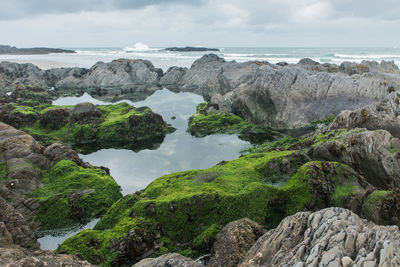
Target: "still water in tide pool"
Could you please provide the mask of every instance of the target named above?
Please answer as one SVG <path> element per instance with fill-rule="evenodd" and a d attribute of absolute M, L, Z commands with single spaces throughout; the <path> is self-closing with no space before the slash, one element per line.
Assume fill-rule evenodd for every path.
<path fill-rule="evenodd" d="M 197 104 L 204 102 L 203 97 L 189 93 L 176 93 L 163 89 L 156 92 L 145 100 L 138 102 L 124 101 L 136 107 L 146 106 L 151 108 L 153 112 L 160 114 L 166 122 L 176 128 L 175 132 L 167 135 L 161 145 L 155 149 L 146 149 L 136 152 L 125 149 L 102 149 L 86 155 L 79 155 L 82 159 L 96 166 L 105 166 L 109 168 L 111 174 L 120 186 L 124 195 L 143 189 L 155 179 L 163 175 L 185 170 L 208 168 L 223 160 L 231 160 L 239 157 L 241 151 L 249 147 L 249 143 L 240 139 L 234 135 L 214 135 L 201 138 L 193 137 L 186 132 L 189 117 L 195 113 Z M 69 232 L 63 232 L 60 237 L 54 232 L 39 239 L 42 249 L 55 249 L 68 237 L 79 231 L 75 229 Z M 53 102 L 54 105 L 73 105 L 85 102 L 101 105 L 108 103 L 93 99 L 88 93 L 80 97 L 64 97 Z M 92 228 L 94 224 L 90 222 L 87 228 Z"/>

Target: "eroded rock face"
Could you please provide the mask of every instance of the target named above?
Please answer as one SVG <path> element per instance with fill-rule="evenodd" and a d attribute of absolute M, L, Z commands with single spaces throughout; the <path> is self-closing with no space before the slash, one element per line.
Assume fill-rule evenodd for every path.
<path fill-rule="evenodd" d="M 331 131 L 333 129 L 345 128 L 349 129 L 358 128 L 366 128 L 369 130 L 383 129 L 388 131 L 395 137 L 400 138 L 400 99 L 400 93 L 396 92 L 392 92 L 383 100 L 379 103 L 367 106 L 353 111 L 347 110 L 342 111 L 335 119 L 330 126 Z"/>
<path fill-rule="evenodd" d="M 38 246 L 35 235 L 27 222 L 23 216 L 18 212 L 2 198 L 0 196 L 0 245 L 2 246 L 9 247 L 13 245 L 19 245 L 25 247 L 30 247 L 37 248 Z"/>
<path fill-rule="evenodd" d="M 216 238 L 210 259 L 207 266 L 212 267 L 230 267 L 237 266 L 245 256 L 247 252 L 256 241 L 264 232 L 260 225 L 249 219 L 245 218 L 230 223 L 223 228 Z"/>
<path fill-rule="evenodd" d="M 78 259 L 78 257 L 71 255 L 57 255 L 50 251 L 40 251 L 42 250 L 34 251 L 27 250 L 17 247 L 13 247 L 11 248 L 0 248 L 0 258 L 1 266 L 10 267 L 34 267 L 38 266 L 71 267 L 87 267 L 94 266 L 85 261 Z"/>
<path fill-rule="evenodd" d="M 277 228 L 269 231 L 259 239 L 248 252 L 240 267 L 249 266 L 340 266 L 342 264 L 350 264 L 346 266 L 398 266 L 400 262 L 400 254 L 398 250 L 400 243 L 400 233 L 397 226 L 378 226 L 360 218 L 349 210 L 338 208 L 329 208 L 313 213 L 301 212 L 289 217 L 285 218 Z"/>
<path fill-rule="evenodd" d="M 198 267 L 205 266 L 201 264 L 196 262 L 189 258 L 188 258 L 176 253 L 169 253 L 161 256 L 157 258 L 150 258 L 144 259 L 133 266 L 138 267 L 158 267 L 162 266 L 175 267 Z"/>
<path fill-rule="evenodd" d="M 43 147 L 32 137 L 24 132 L 18 130 L 4 123 L 0 123 L 0 151 L 2 151 L 0 158 L 0 162 L 4 162 L 11 159 L 16 158 L 22 158 L 26 159 L 35 164 L 41 168 L 49 168 L 49 161 L 46 157 L 41 154 Z"/>
<path fill-rule="evenodd" d="M 218 105 L 221 111 L 234 113 L 251 122 L 268 126 L 291 128 L 303 125 L 312 121 L 322 119 L 332 114 L 336 114 L 345 109 L 356 109 L 384 98 L 387 94 L 400 88 L 400 77 L 394 68 L 380 67 L 390 63 L 383 63 L 375 68 L 368 65 L 360 65 L 360 74 L 349 75 L 350 71 L 327 65 L 303 59 L 299 64 L 282 65 L 273 65 L 263 62 L 250 62 L 244 63 L 226 62 L 216 56 L 207 55 L 196 61 L 183 77 L 182 90 L 201 94 L 213 104 Z"/>
<path fill-rule="evenodd" d="M 325 142 L 313 147 L 310 152 L 311 156 L 316 159 L 341 162 L 354 168 L 359 173 L 364 176 L 367 181 L 376 187 L 385 189 L 396 188 L 400 187 L 400 162 L 398 154 L 400 147 L 400 140 L 394 137 L 388 132 L 384 130 L 369 131 L 364 129 L 357 131 L 353 130 L 339 138 L 334 140 Z"/>

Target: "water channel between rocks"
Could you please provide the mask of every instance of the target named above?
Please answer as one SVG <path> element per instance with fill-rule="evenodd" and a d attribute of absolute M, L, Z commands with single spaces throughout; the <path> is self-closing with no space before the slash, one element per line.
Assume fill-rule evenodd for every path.
<path fill-rule="evenodd" d="M 155 149 L 146 149 L 136 152 L 125 149 L 102 149 L 86 155 L 79 155 L 82 159 L 96 166 L 105 166 L 109 168 L 111 174 L 120 186 L 124 195 L 133 193 L 144 188 L 155 179 L 163 175 L 179 171 L 208 168 L 223 160 L 231 160 L 239 157 L 241 151 L 249 147 L 249 143 L 240 139 L 234 135 L 214 135 L 201 138 L 193 137 L 186 132 L 189 117 L 195 113 L 197 105 L 204 101 L 201 96 L 189 93 L 174 93 L 166 89 L 157 91 L 144 101 L 134 102 L 127 100 L 119 101 L 128 103 L 136 107 L 146 106 L 151 108 L 153 112 L 160 114 L 165 121 L 177 129 L 174 133 L 168 134 L 161 145 Z M 96 219 L 81 227 L 52 233 L 38 239 L 42 249 L 55 249 L 67 238 L 84 229 L 93 228 L 98 219 Z M 99 105 L 110 104 L 94 99 L 88 93 L 80 97 L 64 97 L 53 102 L 54 105 L 74 105 L 79 103 L 88 102 Z"/>

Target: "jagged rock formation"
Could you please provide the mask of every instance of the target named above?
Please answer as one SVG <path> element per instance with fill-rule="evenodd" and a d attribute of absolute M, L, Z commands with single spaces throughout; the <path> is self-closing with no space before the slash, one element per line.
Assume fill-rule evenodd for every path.
<path fill-rule="evenodd" d="M 158 267 L 162 266 L 175 267 L 198 267 L 205 266 L 201 264 L 196 262 L 189 258 L 188 258 L 176 253 L 169 253 L 161 256 L 157 258 L 148 258 L 141 261 L 132 266 L 137 267 Z"/>
<path fill-rule="evenodd" d="M 52 252 L 39 250 L 34 251 L 23 249 L 19 247 L 10 247 L 6 248 L 0 247 L 0 260 L 1 266 L 8 267 L 33 267 L 40 266 L 63 267 L 88 267 L 95 266 L 85 261 L 81 260 L 77 257 L 72 255 L 57 255 Z"/>
<path fill-rule="evenodd" d="M 377 187 L 383 189 L 398 188 L 400 185 L 400 163 L 398 153 L 400 150 L 400 140 L 394 137 L 388 132 L 384 130 L 369 131 L 364 129 L 350 131 L 332 140 L 313 146 L 310 152 L 313 158 L 317 159 L 341 162 L 353 167 L 355 170 L 365 177 L 368 182 Z"/>
<path fill-rule="evenodd" d="M 303 59 L 297 64 L 271 64 L 257 61 L 244 63 L 228 62 L 211 53 L 195 61 L 190 69 L 185 68 L 171 67 L 164 75 L 161 69 L 155 68 L 149 61 L 120 59 L 107 63 L 99 62 L 89 69 L 75 68 L 54 69 L 43 71 L 31 64 L 20 64 L 5 62 L 0 63 L 0 86 L 3 92 L 26 85 L 47 89 L 53 87 L 60 92 L 87 92 L 100 99 L 115 100 L 124 99 L 142 99 L 164 86 L 174 91 L 187 91 L 203 95 L 208 100 L 222 111 L 236 114 L 248 121 L 266 126 L 289 128 L 296 127 L 336 114 L 345 109 L 356 109 L 383 99 L 386 95 L 400 88 L 399 68 L 392 62 L 383 62 L 364 61 L 360 64 L 345 62 L 340 65 L 328 64 L 320 64 L 309 59 Z"/>
<path fill-rule="evenodd" d="M 248 62 L 244 63 L 226 62 L 222 59 L 214 55 L 207 55 L 194 62 L 192 66 L 184 75 L 181 90 L 186 91 L 200 93 L 213 104 L 217 104 L 221 111 L 234 113 L 251 122 L 268 126 L 281 127 L 297 127 L 318 119 L 322 119 L 331 114 L 336 114 L 345 109 L 355 109 L 384 98 L 387 94 L 400 88 L 400 73 L 394 64 L 392 68 L 387 67 L 388 72 L 383 72 L 390 63 L 383 63 L 375 67 L 375 64 L 365 65 L 365 73 L 349 75 L 347 64 L 343 64 L 336 69 L 329 66 L 304 60 L 297 64 L 292 64 L 284 66 L 270 64 L 263 62 Z M 359 68 L 363 68 L 364 64 L 359 64 Z"/>
<path fill-rule="evenodd" d="M 353 111 L 347 110 L 342 111 L 335 119 L 330 126 L 329 129 L 335 129 L 344 128 L 348 129 L 359 128 L 366 128 L 369 130 L 374 130 L 381 129 L 386 130 L 391 133 L 395 137 L 400 138 L 400 93 L 396 92 L 391 92 L 385 99 L 378 103 L 367 106 Z"/>
<path fill-rule="evenodd" d="M 212 250 L 211 257 L 207 265 L 210 267 L 233 267 L 237 265 L 260 236 L 265 234 L 260 225 L 249 219 L 245 218 L 227 224 L 218 234 Z"/>
<path fill-rule="evenodd" d="M 240 266 L 242 267 L 255 266 L 352 266 L 398 266 L 400 262 L 400 254 L 398 250 L 400 243 L 400 233 L 397 226 L 378 226 L 360 218 L 349 210 L 338 208 L 328 208 L 314 213 L 304 212 L 285 218 L 277 228 L 269 231 L 257 241 L 249 251 Z"/>

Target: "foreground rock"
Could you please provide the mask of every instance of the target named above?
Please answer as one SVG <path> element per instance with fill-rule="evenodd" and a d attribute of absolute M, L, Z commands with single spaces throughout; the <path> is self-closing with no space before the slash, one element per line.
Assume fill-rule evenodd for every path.
<path fill-rule="evenodd" d="M 221 232 L 219 232 L 216 238 L 216 242 L 214 244 L 211 256 L 207 266 L 212 267 L 233 267 L 238 265 L 252 246 L 264 232 L 258 224 L 248 219 L 243 219 L 229 223 L 223 228 Z"/>
<path fill-rule="evenodd" d="M 6 248 L 0 247 L 0 258 L 1 266 L 8 267 L 33 267 L 40 266 L 63 267 L 89 267 L 94 266 L 86 261 L 80 260 L 78 257 L 70 255 L 57 255 L 52 252 L 48 251 L 43 251 L 39 250 L 35 251 L 28 250 L 17 247 L 12 247 Z"/>
<path fill-rule="evenodd" d="M 360 218 L 355 214 L 348 210 L 337 208 L 329 208 L 314 213 L 302 212 L 284 219 L 277 228 L 268 232 L 258 240 L 249 251 L 240 266 L 312 266 L 316 265 L 325 266 L 400 266 L 400 254 L 398 249 L 400 245 L 400 233 L 397 226 L 378 226 Z"/>
<path fill-rule="evenodd" d="M 18 224 L 7 230 L 12 236 L 14 229 L 19 232 L 19 226 L 26 222 L 30 229 L 34 231 L 39 229 L 44 230 L 70 226 L 84 220 L 98 216 L 105 212 L 115 201 L 122 197 L 119 187 L 106 169 L 96 168 L 82 161 L 76 153 L 70 148 L 60 144 L 54 144 L 46 148 L 42 146 L 29 135 L 6 124 L 0 122 L 0 148 L 2 152 L 0 160 L 0 199 L 5 201 L 2 209 L 5 213 L 3 221 L 8 228 L 10 226 L 6 218 L 21 218 L 15 220 Z M 21 232 L 28 234 L 28 230 Z"/>
<path fill-rule="evenodd" d="M 359 128 L 366 128 L 369 130 L 376 130 L 381 129 L 386 130 L 392 134 L 395 138 L 400 138 L 400 93 L 396 92 L 392 92 L 383 100 L 379 103 L 367 106 L 353 111 L 347 110 L 341 112 L 335 119 L 330 126 L 330 129 L 335 129 L 344 128 L 348 129 Z"/>
<path fill-rule="evenodd" d="M 162 266 L 175 267 L 200 267 L 205 265 L 203 265 L 198 263 L 189 258 L 183 256 L 176 253 L 172 253 L 168 254 L 165 254 L 157 258 L 148 258 L 143 260 L 139 262 L 134 265 L 136 267 L 158 267 Z"/>

